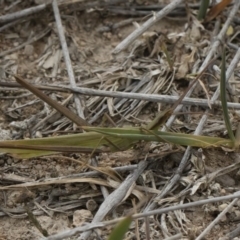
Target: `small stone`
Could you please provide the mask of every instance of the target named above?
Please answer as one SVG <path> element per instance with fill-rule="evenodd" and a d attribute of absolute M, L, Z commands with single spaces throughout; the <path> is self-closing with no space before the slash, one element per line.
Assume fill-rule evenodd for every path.
<path fill-rule="evenodd" d="M 238 200 L 236 206 L 238 206 L 240 209 L 240 200 Z"/>
<path fill-rule="evenodd" d="M 58 163 L 55 167 L 56 171 L 60 171 L 61 169 L 61 167 Z"/>
<path fill-rule="evenodd" d="M 227 220 L 227 218 L 225 214 L 223 217 L 222 215 L 222 219 L 221 217 L 220 222 L 226 222 Z"/>
<path fill-rule="evenodd" d="M 80 41 L 80 46 L 86 46 L 86 42 L 84 41 Z"/>
<path fill-rule="evenodd" d="M 93 217 L 91 212 L 90 211 L 85 209 L 80 209 L 82 210 L 76 210 L 73 214 L 73 226 L 77 226 L 75 227 L 81 226 L 83 223 L 88 222 L 89 222 L 92 218 Z"/>
<path fill-rule="evenodd" d="M 39 131 L 38 130 L 35 134 L 35 137 L 38 138 L 42 138 L 42 133 Z"/>
<path fill-rule="evenodd" d="M 235 214 L 238 219 L 240 216 L 240 211 L 239 210 L 235 210 Z"/>
<path fill-rule="evenodd" d="M 224 203 L 218 206 L 219 213 L 220 212 L 221 212 L 229 205 L 225 203 Z"/>
<path fill-rule="evenodd" d="M 97 208 L 98 204 L 96 203 L 97 202 L 92 199 L 91 199 L 87 201 L 86 206 L 87 209 L 92 212 L 93 211 Z"/>
<path fill-rule="evenodd" d="M 54 222 L 50 217 L 46 216 L 41 216 L 37 217 L 37 218 L 42 227 L 46 229 L 52 227 L 52 226 Z"/>
<path fill-rule="evenodd" d="M 30 55 L 29 58 L 30 61 L 34 61 L 34 56 L 32 55 Z"/>
<path fill-rule="evenodd" d="M 226 190 L 225 189 L 221 189 L 220 193 L 222 196 L 226 195 Z"/>
<path fill-rule="evenodd" d="M 68 171 L 73 172 L 75 170 L 74 167 L 70 166 L 67 168 Z"/>
<path fill-rule="evenodd" d="M 32 55 L 34 50 L 34 47 L 31 45 L 26 45 L 24 50 L 24 54 L 28 56 Z"/>
<path fill-rule="evenodd" d="M 42 165 L 40 164 L 38 164 L 34 167 L 38 170 L 42 170 Z"/>
<path fill-rule="evenodd" d="M 216 182 L 220 183 L 223 187 L 234 187 L 235 185 L 236 184 L 234 179 L 228 175 L 227 174 L 220 177 L 217 177 L 216 180 Z"/>
<path fill-rule="evenodd" d="M 0 134 L 0 139 L 3 140 L 10 140 L 11 138 L 11 134 L 10 130 L 5 130 L 1 129 Z"/>
<path fill-rule="evenodd" d="M 107 38 L 110 40 L 112 37 L 112 33 L 110 32 L 107 33 Z"/>
<path fill-rule="evenodd" d="M 220 225 L 218 224 L 217 223 L 214 227 L 215 230 L 220 230 Z"/>
<path fill-rule="evenodd" d="M 13 160 L 10 158 L 7 159 L 7 164 L 10 165 L 12 164 Z"/>
<path fill-rule="evenodd" d="M 19 197 L 21 194 L 21 192 L 19 191 L 12 191 L 8 196 L 8 197 L 6 205 L 11 208 L 12 207 L 16 205 L 16 201 Z"/>
<path fill-rule="evenodd" d="M 7 205 L 9 208 L 15 207 L 14 206 L 13 202 L 8 202 Z"/>

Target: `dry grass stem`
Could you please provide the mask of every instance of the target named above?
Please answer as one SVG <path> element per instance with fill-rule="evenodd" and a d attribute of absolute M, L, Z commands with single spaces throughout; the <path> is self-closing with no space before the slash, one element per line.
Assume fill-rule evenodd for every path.
<path fill-rule="evenodd" d="M 39 86 L 35 85 L 38 89 L 45 90 L 60 92 L 70 92 L 83 95 L 90 96 L 94 96 L 109 97 L 116 98 L 135 99 L 148 101 L 153 102 L 155 102 L 171 104 L 175 103 L 179 98 L 180 97 L 175 96 L 156 94 L 137 93 L 133 93 L 113 91 L 109 91 L 93 89 L 89 88 L 79 87 L 72 88 L 65 85 L 57 86 L 59 87 L 53 86 Z M 214 100 L 212 99 L 209 101 L 205 99 L 185 97 L 182 101 L 181 103 L 184 105 L 191 105 L 200 106 L 208 108 L 209 104 L 213 107 L 221 107 L 221 103 L 218 99 Z M 226 103 L 228 104 L 229 108 L 236 109 L 240 109 L 240 105 L 239 103 L 231 102 Z M 11 91 L 15 89 L 13 88 L 5 88 L 5 87 L 0 90 L 2 90 Z M 0 81 L 0 85 L 4 86 L 9 85 L 9 83 L 1 82 Z M 14 83 L 12 87 L 18 87 L 18 85 Z M 231 64 L 228 69 L 232 68 Z M 0 97 L 1 99 L 5 99 L 6 98 Z M 25 95 L 18 97 L 25 97 Z"/>
<path fill-rule="evenodd" d="M 43 10 L 47 7 L 47 4 L 42 4 L 40 5 L 26 9 L 22 10 L 23 11 L 16 12 L 9 14 L 5 14 L 7 15 L 0 16 L 0 22 L 1 24 L 17 20 L 21 18 L 26 17 L 30 15 L 35 14 Z"/>
<path fill-rule="evenodd" d="M 175 0 L 160 11 L 157 13 L 140 27 L 136 30 L 133 32 L 119 44 L 118 45 L 113 51 L 114 54 L 116 54 L 127 48 L 128 46 L 142 34 L 145 32 L 152 26 L 160 20 L 170 12 L 183 2 L 183 0 Z"/>
<path fill-rule="evenodd" d="M 72 88 L 76 87 L 75 77 L 74 74 L 71 62 L 67 45 L 66 41 L 62 24 L 58 7 L 57 1 L 55 0 L 53 0 L 52 4 L 58 32 L 64 57 L 68 74 L 70 82 L 70 84 Z M 81 118 L 85 119 L 84 114 L 84 110 L 83 105 L 79 96 L 75 96 L 74 98 L 78 114 Z"/>

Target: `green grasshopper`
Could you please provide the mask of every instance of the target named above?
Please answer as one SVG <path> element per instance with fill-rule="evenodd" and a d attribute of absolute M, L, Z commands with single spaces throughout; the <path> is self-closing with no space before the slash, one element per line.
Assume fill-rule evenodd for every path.
<path fill-rule="evenodd" d="M 233 148 L 233 144 L 232 140 L 220 138 L 201 136 L 195 136 L 188 134 L 164 132 L 158 131 L 159 128 L 164 125 L 167 120 L 173 113 L 176 108 L 181 102 L 189 90 L 198 80 L 203 74 L 209 65 L 208 65 L 189 86 L 174 105 L 174 106 L 159 113 L 154 120 L 145 127 L 139 128 L 103 128 L 91 127 L 86 121 L 75 114 L 65 107 L 50 98 L 34 86 L 15 74 L 16 81 L 44 101 L 75 123 L 85 132 L 78 134 L 66 135 L 55 137 L 42 138 L 38 139 L 20 140 L 4 141 L 0 142 L 0 151 L 12 154 L 17 157 L 24 158 L 29 158 L 63 152 L 72 152 L 93 153 L 123 151 L 128 149 L 141 140 L 148 141 L 159 141 L 188 146 L 208 147 L 212 146 L 216 147 L 221 146 Z"/>

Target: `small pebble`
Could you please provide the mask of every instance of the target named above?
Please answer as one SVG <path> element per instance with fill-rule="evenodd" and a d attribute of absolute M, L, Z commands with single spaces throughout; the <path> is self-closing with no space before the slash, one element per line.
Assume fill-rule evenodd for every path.
<path fill-rule="evenodd" d="M 12 164 L 13 160 L 10 158 L 7 159 L 7 164 L 10 165 Z"/>
<path fill-rule="evenodd" d="M 234 212 L 237 218 L 239 218 L 240 216 L 240 211 L 239 210 L 235 210 Z"/>
<path fill-rule="evenodd" d="M 42 165 L 40 164 L 38 164 L 34 167 L 38 170 L 42 170 Z"/>
<path fill-rule="evenodd" d="M 220 230 L 220 225 L 218 224 L 217 223 L 214 227 L 215 230 Z"/>
<path fill-rule="evenodd" d="M 221 212 L 229 205 L 225 203 L 222 204 L 218 206 L 218 210 Z"/>
<path fill-rule="evenodd" d="M 226 194 L 226 190 L 225 189 L 221 189 L 220 194 L 224 196 Z"/>
<path fill-rule="evenodd" d="M 80 41 L 80 46 L 86 46 L 86 42 L 82 41 Z"/>
<path fill-rule="evenodd" d="M 35 134 L 35 137 L 38 138 L 42 138 L 42 133 L 39 131 L 38 130 Z"/>
<path fill-rule="evenodd" d="M 80 210 L 76 210 L 73 214 L 73 226 L 78 227 L 82 225 L 86 222 L 87 222 L 91 221 L 92 217 L 93 217 L 91 212 L 88 210 L 82 209 Z"/>
<path fill-rule="evenodd" d="M 238 200 L 236 205 L 240 208 L 240 200 Z"/>
<path fill-rule="evenodd" d="M 98 204 L 96 203 L 97 202 L 92 199 L 91 199 L 87 201 L 86 206 L 87 209 L 92 212 L 93 211 L 97 208 Z"/>
<path fill-rule="evenodd" d="M 24 54 L 28 56 L 29 56 L 33 54 L 34 48 L 32 45 L 26 45 L 24 49 Z"/>

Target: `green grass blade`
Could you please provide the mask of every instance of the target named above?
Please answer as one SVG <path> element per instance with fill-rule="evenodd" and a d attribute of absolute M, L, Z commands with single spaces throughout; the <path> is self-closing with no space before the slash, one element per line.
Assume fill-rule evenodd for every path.
<path fill-rule="evenodd" d="M 132 221 L 132 218 L 133 217 L 129 216 L 125 218 L 117 224 L 117 225 L 113 230 L 108 238 L 108 240 L 123 240 L 125 235 L 129 228 Z"/>
<path fill-rule="evenodd" d="M 198 14 L 198 20 L 201 20 L 205 18 L 207 11 L 207 10 L 209 6 L 209 0 L 201 0 L 201 2 Z"/>
<path fill-rule="evenodd" d="M 220 89 L 221 101 L 223 112 L 224 119 L 225 123 L 228 133 L 230 139 L 234 142 L 235 142 L 235 138 L 232 130 L 231 123 L 229 117 L 227 104 L 226 93 L 226 64 L 225 53 L 225 49 L 223 49 L 222 60 L 221 76 L 220 83 Z"/>

